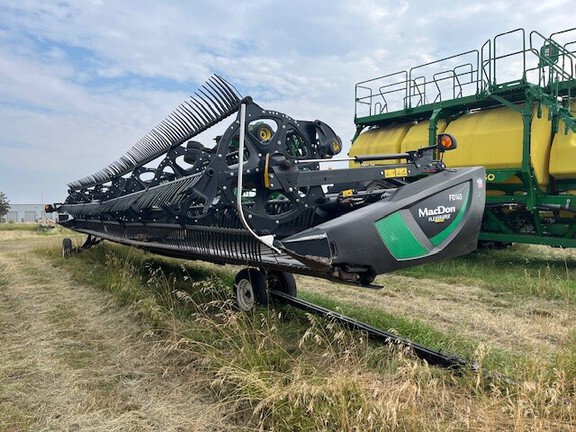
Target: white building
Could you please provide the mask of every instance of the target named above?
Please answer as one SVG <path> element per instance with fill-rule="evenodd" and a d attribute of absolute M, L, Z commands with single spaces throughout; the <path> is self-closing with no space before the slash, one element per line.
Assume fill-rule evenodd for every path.
<path fill-rule="evenodd" d="M 12 204 L 11 202 L 9 211 L 3 218 L 3 222 L 12 222 L 16 223 L 27 222 L 44 222 L 47 220 L 55 220 L 57 215 L 56 213 L 45 213 L 44 208 L 44 204 Z"/>

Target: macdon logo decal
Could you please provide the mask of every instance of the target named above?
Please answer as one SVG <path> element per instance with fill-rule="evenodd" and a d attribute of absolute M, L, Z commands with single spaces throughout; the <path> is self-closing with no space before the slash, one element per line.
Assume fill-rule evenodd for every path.
<path fill-rule="evenodd" d="M 452 214 L 456 213 L 457 209 L 453 206 L 449 207 L 440 205 L 433 209 L 426 208 L 422 209 L 418 209 L 418 214 L 420 218 L 427 217 L 429 222 L 440 223 L 450 219 Z"/>

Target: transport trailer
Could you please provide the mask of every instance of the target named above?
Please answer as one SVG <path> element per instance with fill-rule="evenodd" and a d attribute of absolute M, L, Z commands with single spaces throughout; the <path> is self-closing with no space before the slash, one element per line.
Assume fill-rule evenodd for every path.
<path fill-rule="evenodd" d="M 471 252 L 476 248 L 485 201 L 485 171 L 483 167 L 447 168 L 444 155 L 457 149 L 456 139 L 448 133 L 435 136 L 435 146 L 429 146 L 427 139 L 420 148 L 392 154 L 356 154 L 351 158 L 335 159 L 342 147 L 340 138 L 324 122 L 295 120 L 284 114 L 263 109 L 248 97 L 242 98 L 231 84 L 214 75 L 204 86 L 139 141 L 124 155 L 99 172 L 70 183 L 68 196 L 64 202 L 46 206 L 59 213 L 58 223 L 65 227 L 89 235 L 83 247 L 89 247 L 104 239 L 172 257 L 246 266 L 236 277 L 236 294 L 239 307 L 248 310 L 256 303 L 266 303 L 271 290 L 296 297 L 293 273 L 369 286 L 377 275 L 403 268 L 447 259 Z M 227 118 L 231 123 L 210 149 L 192 138 Z M 324 163 L 342 159 L 358 164 L 361 168 L 329 169 Z M 64 256 L 72 250 L 72 242 L 67 238 L 63 242 Z"/>
<path fill-rule="evenodd" d="M 445 154 L 444 162 L 451 167 L 485 166 L 486 170 L 487 196 L 480 236 L 481 243 L 503 247 L 514 242 L 576 248 L 576 27 L 546 35 L 519 29 L 500 34 L 489 40 L 480 48 L 361 82 L 356 85 L 355 123 L 357 128 L 349 156 L 404 152 L 417 148 L 427 141 L 433 147 L 437 133 L 450 133 L 458 138 L 458 149 Z M 351 161 L 350 167 L 361 166 L 355 161 Z"/>

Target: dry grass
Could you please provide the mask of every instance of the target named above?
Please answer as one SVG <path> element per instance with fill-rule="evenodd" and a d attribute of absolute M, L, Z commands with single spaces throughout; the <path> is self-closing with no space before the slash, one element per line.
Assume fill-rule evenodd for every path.
<path fill-rule="evenodd" d="M 160 273 L 161 263 L 146 258 L 146 266 L 154 277 L 143 277 L 150 290 L 147 299 L 137 301 L 144 306 L 143 315 L 152 319 L 167 336 L 166 349 L 178 356 L 187 357 L 192 351 L 197 357 L 190 359 L 192 367 L 204 371 L 205 384 L 228 408 L 236 422 L 249 425 L 254 429 L 282 431 L 303 430 L 347 431 L 376 430 L 436 431 L 455 430 L 493 431 L 508 430 L 526 431 L 573 430 L 576 422 L 573 400 L 576 387 L 576 371 L 574 341 L 545 350 L 534 347 L 523 354 L 512 347 L 507 366 L 516 379 L 515 383 L 488 378 L 482 373 L 472 373 L 459 377 L 450 372 L 428 367 L 406 355 L 368 344 L 362 338 L 312 318 L 305 322 L 290 310 L 260 310 L 253 314 L 240 314 L 232 306 L 228 298 L 222 298 L 222 284 L 216 279 L 199 282 L 182 290 L 174 285 L 176 280 Z M 473 340 L 477 345 L 476 357 L 482 366 L 491 349 L 489 345 L 478 344 L 478 336 L 489 339 L 480 326 Z M 125 275 L 140 274 L 138 258 L 133 257 Z M 174 319 L 180 309 L 190 311 L 188 319 Z M 204 304 L 194 300 L 198 290 L 203 291 Z M 350 292 L 348 287 L 338 286 L 340 290 Z M 425 290 L 419 294 L 425 297 L 430 294 Z M 511 307 L 523 303 L 518 299 Z M 163 285 L 164 293 L 157 295 Z"/>
<path fill-rule="evenodd" d="M 414 318 L 443 332 L 460 335 L 469 339 L 476 340 L 494 348 L 530 353 L 535 349 L 543 351 L 556 349 L 568 343 L 576 333 L 576 307 L 561 300 L 516 297 L 512 295 L 493 292 L 478 285 L 449 284 L 433 280 L 419 279 L 395 275 L 380 276 L 376 282 L 384 286 L 382 290 L 370 290 L 349 286 L 336 285 L 330 282 L 299 276 L 298 283 L 303 291 L 335 298 L 363 307 L 368 307 L 408 318 Z"/>
<path fill-rule="evenodd" d="M 479 285 L 459 286 L 398 276 L 385 278 L 386 290 L 372 291 L 299 278 L 300 288 L 361 306 L 417 317 L 438 329 L 467 338 L 477 346 L 475 356 L 481 365 L 495 347 L 504 351 L 516 382 L 488 379 L 482 372 L 459 375 L 423 364 L 404 352 L 370 344 L 361 336 L 287 308 L 261 309 L 252 314 L 238 313 L 224 293 L 229 289 L 217 278 L 204 278 L 195 283 L 183 281 L 180 262 L 159 260 L 103 245 L 70 260 L 58 272 L 46 257 L 26 254 L 22 249 L 7 254 L 0 235 L 0 321 L 8 324 L 0 333 L 0 342 L 9 349 L 0 354 L 0 430 L 210 430 L 215 424 L 222 429 L 281 431 L 571 431 L 576 429 L 576 339 L 573 305 L 561 301 L 496 294 Z M 103 293 L 68 275 L 76 272 L 107 290 L 124 307 L 113 306 Z M 227 412 L 227 426 L 217 422 L 222 412 Z M 186 267 L 184 274 L 198 273 L 196 265 Z"/>
<path fill-rule="evenodd" d="M 200 354 L 208 374 L 215 375 L 211 385 L 235 411 L 244 413 L 255 426 L 265 430 L 358 431 L 372 430 L 435 431 L 457 430 L 488 431 L 514 430 L 519 431 L 571 431 L 576 424 L 573 400 L 576 382 L 560 368 L 551 368 L 546 359 L 529 361 L 522 365 L 527 366 L 517 383 L 486 378 L 481 372 L 461 376 L 422 364 L 404 353 L 370 345 L 360 337 L 349 333 L 336 326 L 309 317 L 308 330 L 299 338 L 297 350 L 285 338 L 280 329 L 285 323 L 280 314 L 257 314 L 251 318 L 238 314 L 221 303 L 219 320 L 202 313 L 196 320 L 217 330 L 221 336 L 219 346 L 209 346 L 188 338 L 181 349 L 192 349 Z M 480 344 L 477 354 L 480 362 L 485 354 L 485 347 Z"/>
<path fill-rule="evenodd" d="M 171 368 L 171 359 L 159 350 L 152 349 L 158 341 L 143 335 L 143 330 L 134 320 L 129 311 L 118 308 L 98 291 L 75 283 L 66 273 L 53 267 L 50 263 L 30 252 L 30 244 L 53 243 L 56 251 L 61 238 L 39 237 L 30 232 L 1 232 L 0 237 L 0 271 L 4 282 L 0 287 L 0 431 L 48 430 L 133 431 L 172 431 L 229 430 L 221 418 L 219 405 L 205 401 L 202 393 L 195 384 L 197 374 L 193 371 L 176 371 Z"/>

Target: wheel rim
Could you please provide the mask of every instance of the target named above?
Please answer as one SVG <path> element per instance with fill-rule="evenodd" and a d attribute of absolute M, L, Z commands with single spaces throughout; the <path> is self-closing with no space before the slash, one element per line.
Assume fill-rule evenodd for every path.
<path fill-rule="evenodd" d="M 248 279 L 242 279 L 237 283 L 236 288 L 236 294 L 238 305 L 242 310 L 247 311 L 251 310 L 254 306 L 255 302 L 254 293 L 252 285 Z"/>

